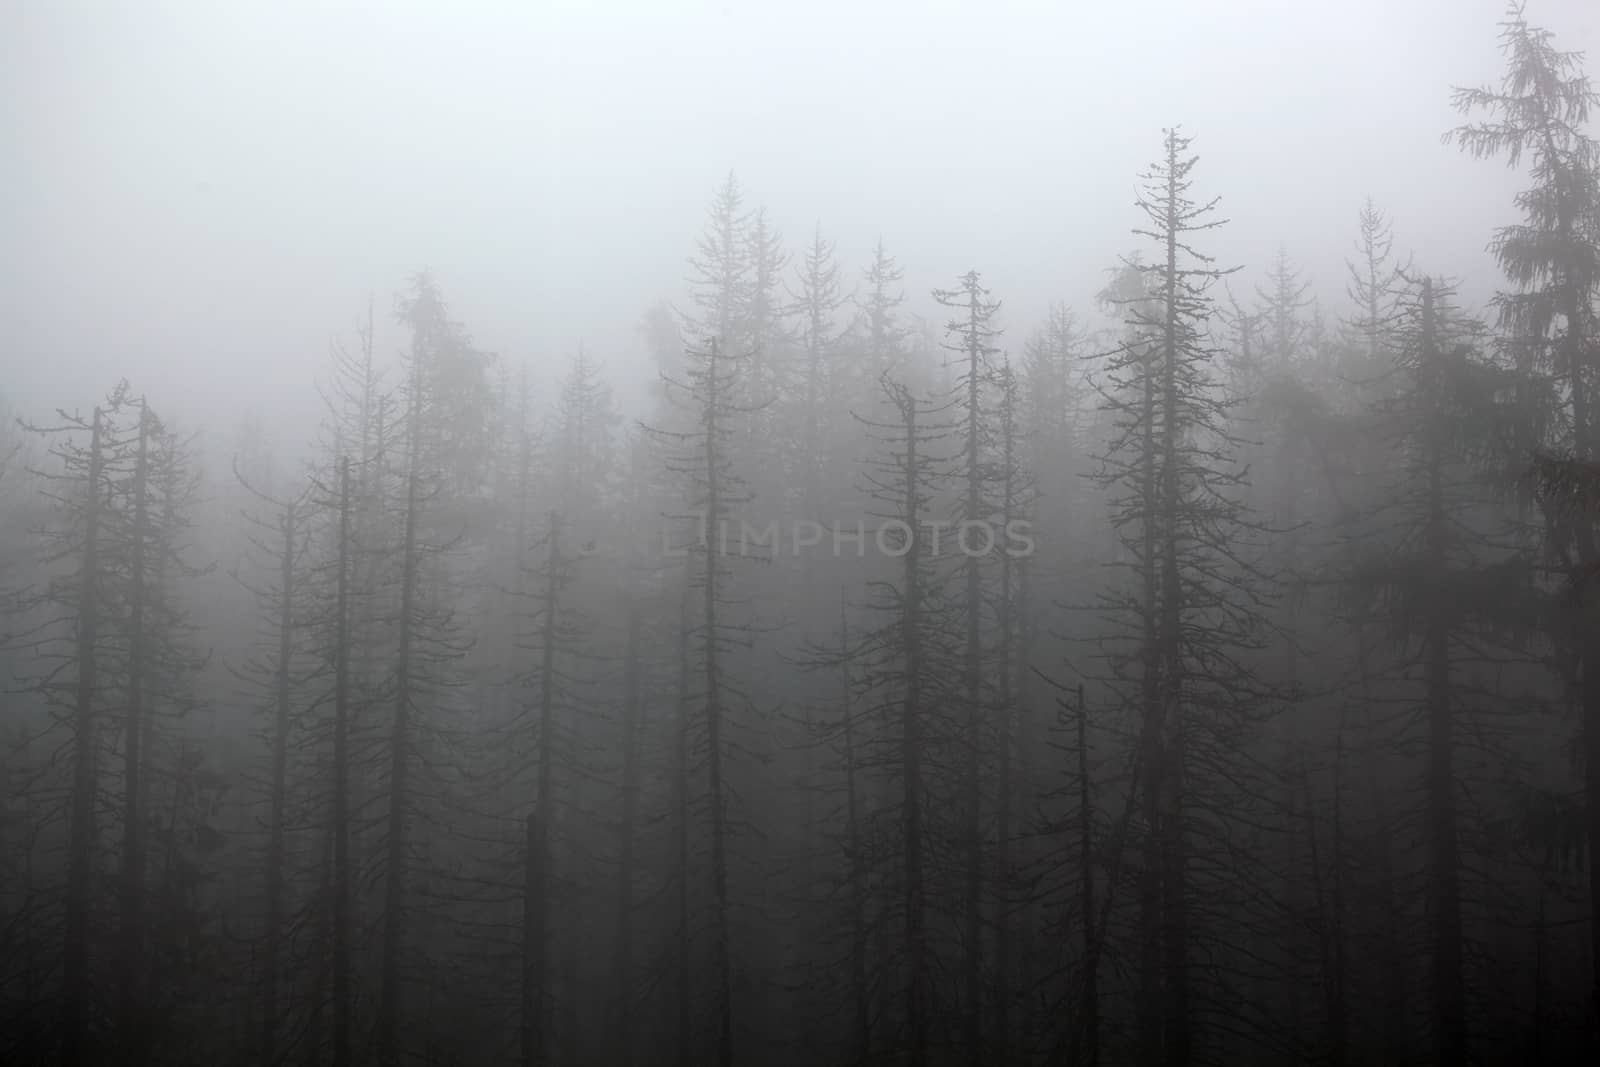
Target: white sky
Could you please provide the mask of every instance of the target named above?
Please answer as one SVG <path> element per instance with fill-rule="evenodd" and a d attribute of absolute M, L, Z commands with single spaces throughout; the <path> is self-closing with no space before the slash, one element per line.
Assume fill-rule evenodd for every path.
<path fill-rule="evenodd" d="M 895 0 L 367 3 L 0 0 L 0 234 L 0 391 L 22 407 L 87 405 L 122 375 L 192 418 L 227 423 L 245 408 L 295 421 L 315 408 L 310 378 L 322 368 L 329 336 L 352 329 L 373 293 L 382 317 L 408 273 L 427 265 L 480 342 L 511 360 L 564 361 L 581 337 L 623 378 L 639 367 L 633 327 L 649 302 L 676 296 L 709 193 L 731 166 L 796 246 L 819 219 L 853 270 L 881 232 L 921 309 L 928 289 L 976 266 L 1007 305 L 1008 343 L 1017 348 L 1052 298 L 1087 308 L 1107 266 L 1134 245 L 1133 178 L 1158 153 L 1161 127 L 1180 121 L 1196 138 L 1198 192 L 1220 194 L 1231 224 L 1213 247 L 1254 281 L 1281 240 L 1328 294 L 1337 295 L 1361 197 L 1374 194 L 1423 268 L 1464 274 L 1475 297 L 1498 283 L 1482 248 L 1493 226 L 1509 220 L 1517 177 L 1441 144 L 1451 85 L 1497 80 L 1500 0 L 1127 0 L 1109 3 Z M 1530 18 L 1600 64 L 1600 2 L 1532 0 Z"/>

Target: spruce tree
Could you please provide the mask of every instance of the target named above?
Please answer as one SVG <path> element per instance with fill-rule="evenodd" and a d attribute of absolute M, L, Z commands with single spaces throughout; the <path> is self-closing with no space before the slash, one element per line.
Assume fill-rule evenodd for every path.
<path fill-rule="evenodd" d="M 1121 534 L 1131 581 L 1108 592 L 1104 609 L 1122 637 L 1108 647 L 1114 681 L 1138 710 L 1139 821 L 1143 854 L 1140 892 L 1140 1062 L 1176 1067 L 1213 1058 L 1228 1047 L 1209 984 L 1196 983 L 1195 953 L 1204 951 L 1220 964 L 1246 916 L 1228 918 L 1202 902 L 1225 897 L 1243 872 L 1196 863 L 1196 853 L 1244 798 L 1236 794 L 1246 732 L 1269 704 L 1269 693 L 1254 677 L 1245 655 L 1260 644 L 1264 591 L 1250 554 L 1254 526 L 1240 499 L 1244 475 L 1228 458 L 1235 443 L 1227 424 L 1228 399 L 1220 392 L 1219 356 L 1207 329 L 1215 312 L 1211 289 L 1227 273 L 1194 246 L 1195 237 L 1220 226 L 1215 201 L 1193 200 L 1191 138 L 1166 130 L 1163 155 L 1144 176 L 1138 203 L 1148 222 L 1134 231 L 1156 244 L 1154 263 L 1133 262 L 1144 282 L 1126 302 L 1131 335 L 1106 361 L 1100 387 L 1116 422 L 1097 477 L 1112 493 L 1112 521 Z"/>

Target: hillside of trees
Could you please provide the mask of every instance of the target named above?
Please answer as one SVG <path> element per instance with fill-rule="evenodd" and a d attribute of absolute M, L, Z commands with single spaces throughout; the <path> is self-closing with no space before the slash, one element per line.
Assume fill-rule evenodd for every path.
<path fill-rule="evenodd" d="M 639 330 L 660 371 L 645 412 L 624 412 L 599 351 L 569 353 L 552 392 L 454 318 L 443 280 L 421 272 L 391 300 L 354 308 L 315 383 L 325 414 L 315 440 L 287 440 L 258 418 L 222 444 L 198 438 L 138 380 L 88 384 L 54 411 L 8 411 L 0 430 L 0 1064 L 312 1067 L 868 1067 L 1324 1067 L 1600 1063 L 1600 276 L 1600 100 L 1576 55 L 1512 9 L 1498 85 L 1454 91 L 1462 167 L 1513 167 L 1526 189 L 1486 240 L 1504 275 L 1492 303 L 1468 307 L 1451 266 L 1407 252 L 1406 223 L 1352 189 L 1344 285 L 1314 287 L 1287 249 L 1266 266 L 1224 263 L 1208 252 L 1234 201 L 1207 181 L 1203 128 L 1156 131 L 1127 216 L 1128 252 L 1098 293 L 1074 294 L 1022 337 L 1005 330 L 980 265 L 928 294 L 942 321 L 918 329 L 891 242 L 844 263 L 826 229 L 785 236 L 732 173 L 713 190 L 679 300 L 643 311 Z"/>

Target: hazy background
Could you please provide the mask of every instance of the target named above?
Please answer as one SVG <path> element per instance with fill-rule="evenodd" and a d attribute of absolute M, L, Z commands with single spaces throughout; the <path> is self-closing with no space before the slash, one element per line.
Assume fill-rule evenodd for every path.
<path fill-rule="evenodd" d="M 1454 122 L 1449 86 L 1496 79 L 1502 0 L 1345 0 L 1320 6 L 1279 0 L 1150 0 L 1117 4 L 808 0 L 801 2 L 264 3 L 0 1 L 0 79 L 4 79 L 0 390 L 18 408 L 86 404 L 123 374 L 199 425 L 225 426 L 247 408 L 290 425 L 310 416 L 330 336 L 350 333 L 372 295 L 384 320 L 406 275 L 429 266 L 480 343 L 511 360 L 556 366 L 582 338 L 621 379 L 643 364 L 633 327 L 649 302 L 676 297 L 708 196 L 731 167 L 796 247 L 819 219 L 853 270 L 880 233 L 904 267 L 915 310 L 927 312 L 926 290 L 977 266 L 1003 300 L 1013 348 L 1054 298 L 1087 308 L 1107 266 L 1130 247 L 1134 177 L 1159 150 L 1160 127 L 1180 121 L 1197 137 L 1199 191 L 1221 194 L 1232 222 L 1214 248 L 1247 270 L 1234 289 L 1247 294 L 1281 240 L 1326 295 L 1337 295 L 1361 197 L 1370 192 L 1394 217 L 1398 239 L 1432 270 L 1468 271 L 1466 295 L 1485 296 L 1499 280 L 1482 247 L 1521 181 L 1495 164 L 1474 165 L 1438 138 Z M 1600 2 L 1534 0 L 1528 15 L 1570 49 L 1600 49 Z"/>

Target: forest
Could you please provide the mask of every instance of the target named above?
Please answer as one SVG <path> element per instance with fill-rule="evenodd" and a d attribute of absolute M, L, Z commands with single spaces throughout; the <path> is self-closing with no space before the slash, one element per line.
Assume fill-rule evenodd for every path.
<path fill-rule="evenodd" d="M 1513 6 L 1500 29 L 1503 75 L 1492 87 L 1451 89 L 1461 167 L 1510 167 L 1522 185 L 1512 213 L 1480 235 L 1500 268 L 1494 299 L 1473 307 L 1450 265 L 1407 252 L 1405 221 L 1353 189 L 1343 288 L 1315 288 L 1287 250 L 1265 265 L 1230 264 L 1212 253 L 1233 195 L 1208 181 L 1203 128 L 1156 129 L 1126 217 L 1129 249 L 1103 286 L 1013 337 L 979 265 L 926 294 L 943 321 L 918 329 L 900 262 L 882 239 L 864 264 L 844 261 L 825 227 L 788 241 L 733 172 L 713 188 L 679 299 L 646 310 L 639 333 L 659 372 L 638 412 L 619 401 L 602 352 L 566 353 L 556 390 L 475 340 L 430 271 L 349 314 L 314 383 L 321 429 L 298 441 L 257 417 L 219 444 L 130 377 L 6 415 L 0 430 L 0 1064 L 625 1067 L 1119 1067 L 1600 1063 L 1600 280 L 1600 152 L 1586 62 Z"/>

